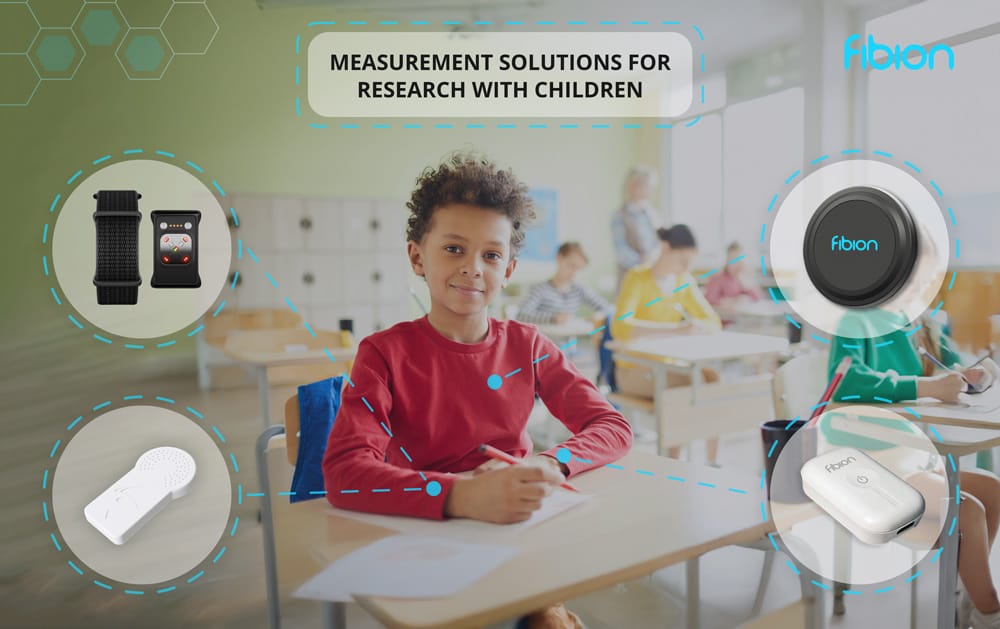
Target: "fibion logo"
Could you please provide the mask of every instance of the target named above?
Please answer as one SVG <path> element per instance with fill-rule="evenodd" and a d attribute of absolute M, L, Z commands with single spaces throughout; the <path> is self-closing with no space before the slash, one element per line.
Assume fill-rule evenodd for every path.
<path fill-rule="evenodd" d="M 946 62 L 948 70 L 954 69 L 955 61 L 954 52 L 950 46 L 943 44 L 937 44 L 928 49 L 918 44 L 911 44 L 903 46 L 899 44 L 890 45 L 877 42 L 872 35 L 868 35 L 866 42 L 859 34 L 852 34 L 844 40 L 843 57 L 844 70 L 849 70 L 854 58 L 859 58 L 861 69 L 888 70 L 919 70 L 925 68 L 932 70 Z"/>
<path fill-rule="evenodd" d="M 843 467 L 855 462 L 856 458 L 852 456 L 848 456 L 848 457 L 838 462 L 831 463 L 826 465 L 825 468 L 829 474 Z"/>

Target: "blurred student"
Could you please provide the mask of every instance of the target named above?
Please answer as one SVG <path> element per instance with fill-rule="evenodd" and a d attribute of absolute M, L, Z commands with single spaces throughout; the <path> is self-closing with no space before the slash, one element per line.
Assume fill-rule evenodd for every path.
<path fill-rule="evenodd" d="M 412 270 L 426 281 L 431 299 L 430 313 L 420 319 L 400 323 L 361 340 L 344 399 L 329 437 L 322 465 L 328 501 L 338 508 L 435 519 L 466 518 L 497 523 L 522 522 L 540 508 L 544 498 L 569 477 L 621 458 L 631 447 L 632 435 L 627 421 L 575 367 L 553 342 L 542 336 L 534 325 L 490 318 L 487 310 L 515 269 L 526 223 L 535 216 L 526 186 L 508 170 L 502 170 L 484 158 L 462 153 L 422 173 L 408 203 L 407 251 Z M 574 435 L 561 445 L 573 455 L 566 463 L 557 460 L 557 447 L 532 456 L 532 443 L 526 428 L 536 395 Z M 559 604 L 526 617 L 523 624 L 534 629 L 568 629 L 582 627 L 578 618 Z M 525 461 L 519 465 L 499 467 L 479 451 L 480 444 L 489 444 Z M 524 371 L 495 386 L 495 374 Z M 372 489 L 391 488 L 391 500 Z"/>
<path fill-rule="evenodd" d="M 644 166 L 633 166 L 627 174 L 624 187 L 625 200 L 622 206 L 613 215 L 611 225 L 614 251 L 618 268 L 618 285 L 619 289 L 626 272 L 630 269 L 642 264 L 648 264 L 654 261 L 659 253 L 657 230 L 662 224 L 661 220 L 650 201 L 657 182 L 657 175 L 651 168 Z"/>
<path fill-rule="evenodd" d="M 635 313 L 627 317 L 616 316 L 612 324 L 612 337 L 617 341 L 624 341 L 641 336 L 686 334 L 715 332 L 721 329 L 721 320 L 699 289 L 696 280 L 689 271 L 697 252 L 696 240 L 687 225 L 679 224 L 669 228 L 660 228 L 657 233 L 661 244 L 659 257 L 651 264 L 634 268 L 626 274 L 616 304 L 616 313 Z M 622 393 L 651 398 L 654 394 L 653 377 L 651 368 L 618 360 L 615 372 L 617 386 Z M 667 386 L 685 386 L 690 384 L 690 376 L 668 371 Z M 708 462 L 715 465 L 718 453 L 718 438 L 709 438 L 708 443 Z M 710 369 L 702 369 L 702 381 L 715 383 L 719 378 L 718 373 Z M 668 450 L 669 457 L 677 458 L 680 448 L 673 447 Z"/>
<path fill-rule="evenodd" d="M 519 309 L 517 318 L 528 323 L 543 324 L 563 324 L 576 317 L 582 303 L 594 311 L 595 317 L 603 318 L 613 312 L 613 306 L 589 288 L 575 281 L 575 277 L 588 263 L 588 259 L 581 245 L 577 242 L 564 242 L 558 249 L 556 257 L 556 273 L 551 279 L 533 286 L 529 294 Z"/>
<path fill-rule="evenodd" d="M 742 258 L 742 248 L 739 242 L 734 241 L 727 246 L 726 253 L 726 261 L 721 270 L 713 275 L 705 287 L 704 292 L 706 298 L 714 307 L 722 309 L 729 309 L 735 306 L 740 300 L 757 301 L 763 296 L 760 287 L 745 277 L 745 262 Z"/>

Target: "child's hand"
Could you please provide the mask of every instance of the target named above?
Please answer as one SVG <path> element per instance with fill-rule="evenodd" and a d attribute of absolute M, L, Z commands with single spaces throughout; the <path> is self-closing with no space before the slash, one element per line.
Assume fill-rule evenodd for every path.
<path fill-rule="evenodd" d="M 570 313 L 562 312 L 564 313 L 559 313 L 554 316 L 554 323 L 558 325 L 564 324 L 570 321 L 571 316 Z"/>
<path fill-rule="evenodd" d="M 932 397 L 944 402 L 954 402 L 958 400 L 959 394 L 963 392 L 965 388 L 965 382 L 960 374 L 955 372 L 947 372 L 930 377 L 920 378 L 917 381 L 917 397 Z"/>
<path fill-rule="evenodd" d="M 987 370 L 978 366 L 971 368 L 962 370 L 962 373 L 966 380 L 977 390 L 981 390 L 986 388 L 990 384 L 992 376 Z"/>
<path fill-rule="evenodd" d="M 563 477 L 556 469 L 549 466 L 523 464 L 483 472 L 470 478 L 458 478 L 453 484 L 445 503 L 445 515 L 451 517 L 461 517 L 502 524 L 514 523 L 526 520 L 541 506 L 541 501 L 563 482 Z"/>

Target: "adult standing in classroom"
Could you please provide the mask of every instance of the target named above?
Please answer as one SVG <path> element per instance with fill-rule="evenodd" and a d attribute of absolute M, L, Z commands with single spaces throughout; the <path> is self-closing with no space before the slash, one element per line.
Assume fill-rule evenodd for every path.
<path fill-rule="evenodd" d="M 657 181 L 656 172 L 647 166 L 637 165 L 631 168 L 626 176 L 624 188 L 625 199 L 623 204 L 613 215 L 611 225 L 614 249 L 618 271 L 618 285 L 619 289 L 626 272 L 641 264 L 649 264 L 657 258 L 660 252 L 660 243 L 656 231 L 662 224 L 661 218 L 651 204 L 650 200 Z"/>

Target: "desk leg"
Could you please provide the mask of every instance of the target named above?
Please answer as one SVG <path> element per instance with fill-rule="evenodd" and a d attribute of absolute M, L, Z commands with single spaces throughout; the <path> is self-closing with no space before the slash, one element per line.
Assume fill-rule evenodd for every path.
<path fill-rule="evenodd" d="M 322 626 L 326 629 L 346 629 L 347 625 L 346 620 L 346 608 L 344 603 L 340 602 L 323 602 L 323 621 Z"/>
<path fill-rule="evenodd" d="M 270 417 L 270 406 L 269 385 L 267 371 L 267 367 L 262 365 L 257 365 L 257 382 L 259 397 L 259 401 L 261 416 L 265 429 L 271 424 Z"/>
<path fill-rule="evenodd" d="M 698 629 L 700 626 L 700 580 L 699 557 L 695 557 L 686 562 L 686 625 L 687 629 Z"/>
<path fill-rule="evenodd" d="M 955 607 L 955 598 L 954 593 L 957 586 L 957 570 L 959 537 L 957 529 L 951 535 L 947 535 L 947 531 L 951 526 L 952 519 L 958 517 L 959 507 L 953 498 L 949 502 L 948 516 L 946 520 L 939 565 L 938 621 L 937 627 L 954 627 Z M 954 488 L 958 481 L 960 468 L 958 457 L 952 457 L 955 463 L 955 469 L 951 469 L 950 463 L 945 464 L 949 486 Z"/>
<path fill-rule="evenodd" d="M 667 409 L 665 407 L 665 389 L 667 385 L 666 365 L 658 365 L 652 368 L 653 374 L 654 420 L 657 438 L 657 454 L 665 457 L 667 448 L 666 449 L 665 442 L 668 431 L 668 426 L 666 420 Z"/>

